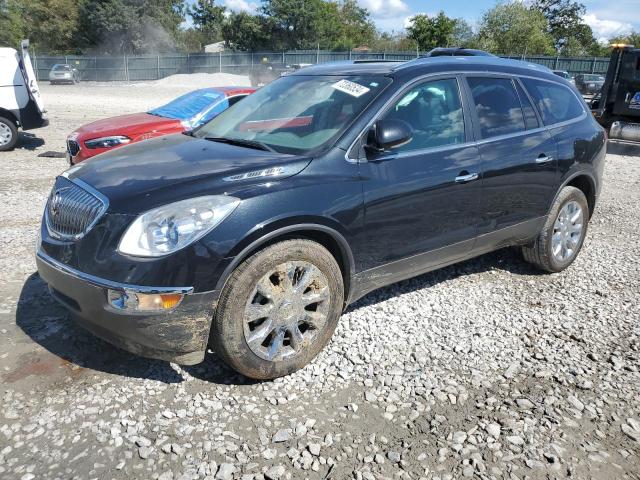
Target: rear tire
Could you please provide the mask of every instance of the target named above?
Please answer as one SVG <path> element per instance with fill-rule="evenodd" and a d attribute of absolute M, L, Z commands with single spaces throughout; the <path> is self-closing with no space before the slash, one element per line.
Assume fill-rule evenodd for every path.
<path fill-rule="evenodd" d="M 17 143 L 18 139 L 18 132 L 16 124 L 12 121 L 4 117 L 0 117 L 0 151 L 5 151 L 13 149 Z"/>
<path fill-rule="evenodd" d="M 296 239 L 279 242 L 256 253 L 241 263 L 231 275 L 223 288 L 213 322 L 210 343 L 219 357 L 235 370 L 250 378 L 265 380 L 287 375 L 305 366 L 326 346 L 333 334 L 342 311 L 344 292 L 341 270 L 330 252 L 318 243 L 307 240 Z"/>
<path fill-rule="evenodd" d="M 583 192 L 575 187 L 567 186 L 562 189 L 556 199 L 548 215 L 541 232 L 533 243 L 522 247 L 523 255 L 526 261 L 545 271 L 554 273 L 562 271 L 572 264 L 582 247 L 587 231 L 589 216 L 589 209 L 587 200 Z"/>

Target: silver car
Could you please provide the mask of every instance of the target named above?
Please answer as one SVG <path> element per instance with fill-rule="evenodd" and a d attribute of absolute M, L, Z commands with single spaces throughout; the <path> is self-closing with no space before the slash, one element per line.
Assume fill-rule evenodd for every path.
<path fill-rule="evenodd" d="M 75 83 L 79 83 L 79 72 L 68 64 L 54 64 L 49 73 L 49 80 L 51 84 L 68 83 L 74 84 Z"/>

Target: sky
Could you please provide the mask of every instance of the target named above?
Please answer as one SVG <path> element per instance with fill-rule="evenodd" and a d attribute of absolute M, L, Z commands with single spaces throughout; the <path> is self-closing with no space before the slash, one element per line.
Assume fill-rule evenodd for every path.
<path fill-rule="evenodd" d="M 404 29 L 410 17 L 418 13 L 435 14 L 442 9 L 450 17 L 463 18 L 473 25 L 477 22 L 483 12 L 491 8 L 496 4 L 496 0 L 452 0 L 442 1 L 408 0 L 357 0 L 360 4 L 368 9 L 378 29 L 385 31 L 400 31 Z M 626 33 L 632 30 L 640 31 L 640 0 L 581 0 L 587 9 L 584 20 L 592 29 L 596 38 L 603 41 L 613 36 Z M 237 11 L 242 10 L 255 11 L 259 4 L 259 0 L 218 0 L 232 10 Z"/>

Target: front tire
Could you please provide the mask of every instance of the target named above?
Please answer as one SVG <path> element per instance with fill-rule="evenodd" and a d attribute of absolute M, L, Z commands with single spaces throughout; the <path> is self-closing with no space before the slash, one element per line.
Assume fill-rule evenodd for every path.
<path fill-rule="evenodd" d="M 339 267 L 331 253 L 318 243 L 309 240 L 296 239 L 279 242 L 256 253 L 240 264 L 231 275 L 222 291 L 212 326 L 211 343 L 215 352 L 232 368 L 250 378 L 265 380 L 287 375 L 305 366 L 322 350 L 332 337 L 343 308 L 344 295 L 343 278 Z"/>
<path fill-rule="evenodd" d="M 543 228 L 536 240 L 532 244 L 524 246 L 522 249 L 525 260 L 543 270 L 554 273 L 562 271 L 572 264 L 582 247 L 587 231 L 589 216 L 589 209 L 587 200 L 583 192 L 575 187 L 567 186 L 560 191 L 548 215 Z"/>
<path fill-rule="evenodd" d="M 0 117 L 0 151 L 5 151 L 13 149 L 17 143 L 18 139 L 18 132 L 16 124 L 12 121 L 4 117 Z"/>

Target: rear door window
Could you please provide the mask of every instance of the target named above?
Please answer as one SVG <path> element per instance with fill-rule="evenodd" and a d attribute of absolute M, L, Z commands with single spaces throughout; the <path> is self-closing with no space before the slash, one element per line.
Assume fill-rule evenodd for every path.
<path fill-rule="evenodd" d="M 520 101 L 511 79 L 487 77 L 468 77 L 468 81 L 472 94 L 479 122 L 481 137 L 484 139 L 524 131 L 526 127 Z"/>
<path fill-rule="evenodd" d="M 552 82 L 528 78 L 522 78 L 525 87 L 533 99 L 536 106 L 541 115 L 544 124 L 548 126 L 580 117 L 584 112 L 583 106 L 576 96 L 568 87 Z"/>

